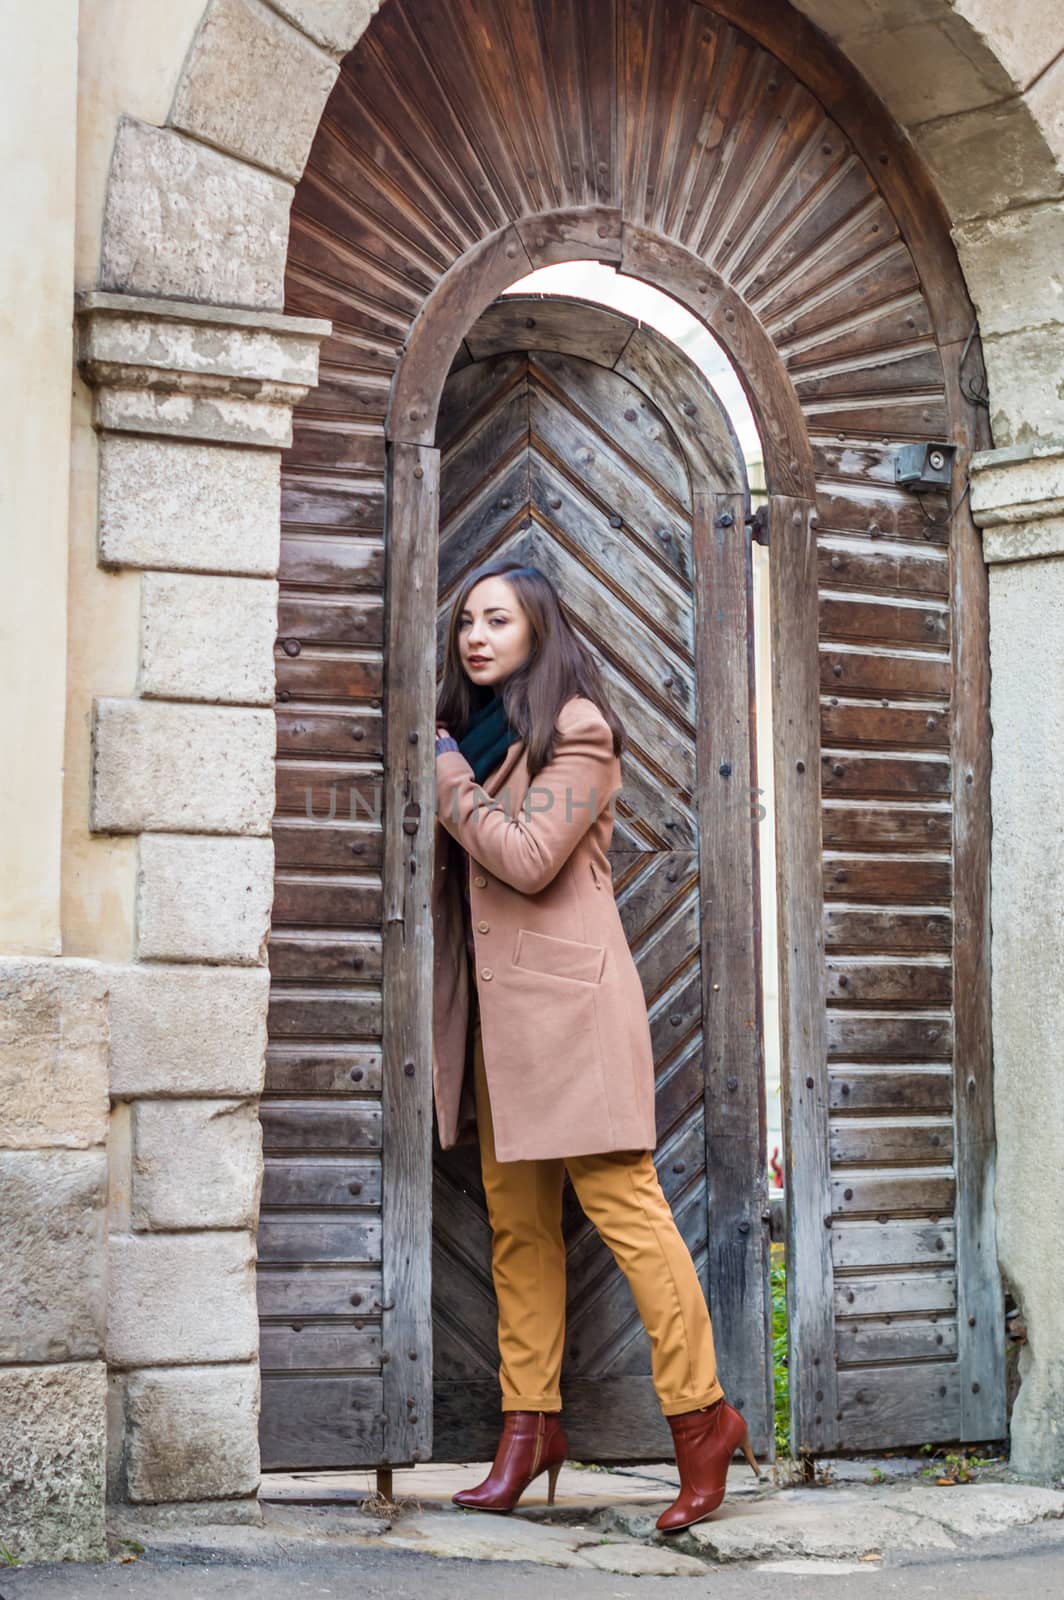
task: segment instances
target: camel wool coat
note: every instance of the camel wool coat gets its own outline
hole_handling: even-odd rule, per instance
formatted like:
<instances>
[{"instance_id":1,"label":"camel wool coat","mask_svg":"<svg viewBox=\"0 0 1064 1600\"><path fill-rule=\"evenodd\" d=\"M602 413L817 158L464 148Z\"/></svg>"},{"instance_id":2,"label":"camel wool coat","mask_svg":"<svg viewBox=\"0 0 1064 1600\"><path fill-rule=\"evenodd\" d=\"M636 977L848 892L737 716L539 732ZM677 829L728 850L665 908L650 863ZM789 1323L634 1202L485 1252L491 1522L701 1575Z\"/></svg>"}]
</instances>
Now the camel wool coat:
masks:
<instances>
[{"instance_id":1,"label":"camel wool coat","mask_svg":"<svg viewBox=\"0 0 1064 1600\"><path fill-rule=\"evenodd\" d=\"M554 757L530 786L524 741L515 741L481 787L462 753L448 750L436 757L437 811L432 907L435 944L433 996L433 1083L440 1143L445 1149L475 1137L475 1111L463 1089L469 1053L470 981L464 930L459 852L450 847L451 837L466 850L482 1038L498 1160L508 1161L651 1149L656 1145L653 1050L644 994L616 904L607 852L613 828L612 801L623 785L609 725L593 701L574 695L557 715Z\"/></svg>"}]
</instances>

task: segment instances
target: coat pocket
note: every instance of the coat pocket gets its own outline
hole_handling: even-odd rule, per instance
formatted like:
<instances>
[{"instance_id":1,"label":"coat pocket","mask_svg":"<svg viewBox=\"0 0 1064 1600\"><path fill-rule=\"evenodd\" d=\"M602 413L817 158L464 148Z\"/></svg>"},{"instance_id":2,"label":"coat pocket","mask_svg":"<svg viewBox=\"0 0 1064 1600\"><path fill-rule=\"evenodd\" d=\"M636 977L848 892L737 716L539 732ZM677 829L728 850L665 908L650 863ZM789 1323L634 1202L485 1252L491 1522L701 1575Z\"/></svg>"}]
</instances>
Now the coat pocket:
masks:
<instances>
[{"instance_id":1,"label":"coat pocket","mask_svg":"<svg viewBox=\"0 0 1064 1600\"><path fill-rule=\"evenodd\" d=\"M589 984L598 984L601 980L605 958L605 947L561 938L522 928L518 930L512 964L523 969L547 976L577 981Z\"/></svg>"}]
</instances>

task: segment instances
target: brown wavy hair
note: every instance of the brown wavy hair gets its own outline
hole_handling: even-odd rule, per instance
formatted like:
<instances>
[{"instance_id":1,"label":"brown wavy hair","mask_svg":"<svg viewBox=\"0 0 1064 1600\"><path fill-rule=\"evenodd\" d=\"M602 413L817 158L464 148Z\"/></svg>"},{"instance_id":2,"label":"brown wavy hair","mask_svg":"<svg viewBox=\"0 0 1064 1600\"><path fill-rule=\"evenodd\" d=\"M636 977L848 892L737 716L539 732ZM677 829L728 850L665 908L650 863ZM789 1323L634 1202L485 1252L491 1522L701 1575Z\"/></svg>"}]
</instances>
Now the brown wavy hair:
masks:
<instances>
[{"instance_id":1,"label":"brown wavy hair","mask_svg":"<svg viewBox=\"0 0 1064 1600\"><path fill-rule=\"evenodd\" d=\"M527 661L506 679L500 693L508 721L526 743L529 774L533 779L553 757L556 717L566 702L576 694L594 701L612 730L614 754L619 756L628 742L624 726L610 705L598 661L572 628L553 582L539 569L514 559L502 559L477 566L466 576L455 597L449 619L442 677L437 700L437 719L459 740L466 734L472 716L494 693L493 687L473 684L462 665L458 643L459 621L471 590L486 577L501 577L510 585L530 624L532 640Z\"/></svg>"}]
</instances>

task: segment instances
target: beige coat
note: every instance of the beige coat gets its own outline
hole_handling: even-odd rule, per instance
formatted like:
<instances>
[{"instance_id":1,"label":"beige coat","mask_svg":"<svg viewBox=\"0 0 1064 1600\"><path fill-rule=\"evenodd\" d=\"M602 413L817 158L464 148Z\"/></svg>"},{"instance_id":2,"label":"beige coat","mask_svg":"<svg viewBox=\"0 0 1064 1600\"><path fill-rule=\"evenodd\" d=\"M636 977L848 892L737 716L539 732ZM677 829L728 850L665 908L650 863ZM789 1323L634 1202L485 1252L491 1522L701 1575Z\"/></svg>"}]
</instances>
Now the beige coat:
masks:
<instances>
[{"instance_id":1,"label":"beige coat","mask_svg":"<svg viewBox=\"0 0 1064 1600\"><path fill-rule=\"evenodd\" d=\"M436 853L432 899L434 936L433 1083L440 1139L444 1149L468 1140L476 1117L463 1090L469 1040L469 971L456 866L462 857L448 845L450 835L467 850L483 1046L498 1158L503 1161L654 1148L656 1142L653 1053L644 993L616 906L607 851L613 828L612 800L623 784L609 726L594 702L577 695L562 708L557 721L554 758L529 787L524 741L513 742L498 768L478 787L464 755L453 750L436 757L437 799Z\"/></svg>"}]
</instances>

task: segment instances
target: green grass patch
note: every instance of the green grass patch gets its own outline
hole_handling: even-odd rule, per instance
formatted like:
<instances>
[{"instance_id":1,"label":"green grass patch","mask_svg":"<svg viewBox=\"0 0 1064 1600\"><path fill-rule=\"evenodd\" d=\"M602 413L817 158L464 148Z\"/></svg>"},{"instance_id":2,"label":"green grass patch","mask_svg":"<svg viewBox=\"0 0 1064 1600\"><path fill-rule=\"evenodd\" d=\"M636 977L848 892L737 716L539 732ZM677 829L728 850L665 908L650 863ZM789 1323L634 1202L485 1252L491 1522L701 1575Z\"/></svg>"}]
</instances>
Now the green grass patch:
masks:
<instances>
[{"instance_id":1,"label":"green grass patch","mask_svg":"<svg viewBox=\"0 0 1064 1600\"><path fill-rule=\"evenodd\" d=\"M771 1245L770 1276L772 1319L772 1346L774 1393L774 1418L776 1453L784 1458L790 1454L790 1438L788 1340L786 1293L786 1267L783 1244Z\"/></svg>"}]
</instances>

